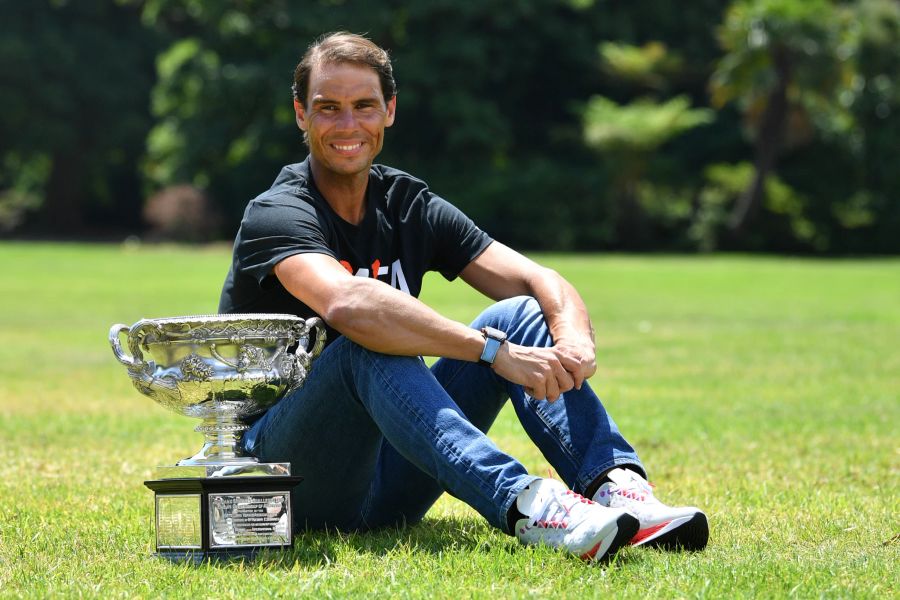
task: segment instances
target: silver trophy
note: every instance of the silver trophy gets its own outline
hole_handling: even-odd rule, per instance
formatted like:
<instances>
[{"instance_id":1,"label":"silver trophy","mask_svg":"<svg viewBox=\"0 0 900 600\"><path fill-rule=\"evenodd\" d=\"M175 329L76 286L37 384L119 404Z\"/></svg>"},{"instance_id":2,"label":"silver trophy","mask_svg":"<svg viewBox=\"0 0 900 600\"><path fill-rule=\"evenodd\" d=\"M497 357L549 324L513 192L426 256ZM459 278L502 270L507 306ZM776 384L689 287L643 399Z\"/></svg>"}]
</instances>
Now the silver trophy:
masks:
<instances>
[{"instance_id":1,"label":"silver trophy","mask_svg":"<svg viewBox=\"0 0 900 600\"><path fill-rule=\"evenodd\" d=\"M113 324L108 335L115 356L127 369L134 386L140 392L180 414L202 420L196 430L206 437L201 451L171 466L157 467L157 478L144 484L155 492L155 525L157 554L174 559L245 555L263 547L288 547L292 545L290 490L303 478L290 475L290 463L262 463L242 452L238 443L250 420L266 411L286 394L301 387L313 361L325 345L325 329L321 320L278 314L235 314L143 319L131 326ZM127 353L121 345L121 335L127 333Z\"/></svg>"}]
</instances>

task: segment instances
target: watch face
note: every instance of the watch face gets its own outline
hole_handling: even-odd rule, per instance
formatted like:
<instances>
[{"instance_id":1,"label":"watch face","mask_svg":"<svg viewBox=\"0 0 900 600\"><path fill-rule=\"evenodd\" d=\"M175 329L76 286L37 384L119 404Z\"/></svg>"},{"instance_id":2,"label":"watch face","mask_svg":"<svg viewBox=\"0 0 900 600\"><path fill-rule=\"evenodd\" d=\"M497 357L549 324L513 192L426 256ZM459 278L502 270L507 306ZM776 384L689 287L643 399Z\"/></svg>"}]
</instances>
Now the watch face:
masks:
<instances>
[{"instance_id":1,"label":"watch face","mask_svg":"<svg viewBox=\"0 0 900 600\"><path fill-rule=\"evenodd\" d=\"M500 346L506 341L507 336L504 332L492 327L485 327L481 330L485 338L485 345L480 360L482 364L492 365L495 359Z\"/></svg>"}]
</instances>

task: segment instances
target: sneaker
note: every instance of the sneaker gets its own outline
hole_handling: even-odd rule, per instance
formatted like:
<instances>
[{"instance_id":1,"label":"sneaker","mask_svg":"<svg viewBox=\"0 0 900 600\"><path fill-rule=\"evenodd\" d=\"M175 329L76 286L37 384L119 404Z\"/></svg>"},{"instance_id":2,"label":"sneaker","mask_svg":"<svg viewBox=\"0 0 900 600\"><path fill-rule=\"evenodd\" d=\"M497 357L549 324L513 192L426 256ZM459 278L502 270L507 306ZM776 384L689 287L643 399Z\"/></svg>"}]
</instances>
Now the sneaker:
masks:
<instances>
[{"instance_id":1,"label":"sneaker","mask_svg":"<svg viewBox=\"0 0 900 600\"><path fill-rule=\"evenodd\" d=\"M662 503L653 495L652 486L640 475L630 470L615 468L606 475L612 481L602 484L593 497L593 500L607 507L625 509L639 519L640 527L635 536L630 540L630 544L654 546L670 550L702 550L707 544L709 535L707 518L704 513L695 507L671 507Z\"/></svg>"},{"instance_id":2,"label":"sneaker","mask_svg":"<svg viewBox=\"0 0 900 600\"><path fill-rule=\"evenodd\" d=\"M564 550L585 560L602 560L611 556L634 536L639 526L638 520L622 509L610 509L583 497L566 488L561 482L551 479L539 479L527 487L516 500L516 508L526 517L515 522L516 536L525 545L543 544Z\"/></svg>"}]
</instances>

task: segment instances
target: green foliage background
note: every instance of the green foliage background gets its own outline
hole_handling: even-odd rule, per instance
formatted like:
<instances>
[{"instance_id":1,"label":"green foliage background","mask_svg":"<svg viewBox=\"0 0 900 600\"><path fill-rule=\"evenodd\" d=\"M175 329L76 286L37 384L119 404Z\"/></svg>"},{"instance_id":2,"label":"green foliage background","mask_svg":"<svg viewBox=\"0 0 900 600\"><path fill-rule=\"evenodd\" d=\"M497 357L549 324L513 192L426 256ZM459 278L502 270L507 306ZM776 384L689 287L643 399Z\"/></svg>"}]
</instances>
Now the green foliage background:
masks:
<instances>
[{"instance_id":1,"label":"green foliage background","mask_svg":"<svg viewBox=\"0 0 900 600\"><path fill-rule=\"evenodd\" d=\"M322 33L340 29L363 32L392 52L399 89L399 113L380 160L422 177L497 238L521 248L565 250L701 250L724 249L833 253L894 253L900 251L900 173L895 167L900 130L900 7L892 0L751 0L690 2L586 0L381 0L229 1L179 0L0 0L0 236L111 237L145 233L140 212L147 196L166 186L189 182L206 192L224 219L219 237L231 238L246 202L268 186L282 164L302 160L306 152L293 120L289 89L293 68L308 44ZM760 191L746 220L734 219L753 186ZM786 109L770 118L781 82ZM615 144L595 133L618 131ZM782 74L778 57L787 57L789 68Z\"/></svg>"}]
</instances>

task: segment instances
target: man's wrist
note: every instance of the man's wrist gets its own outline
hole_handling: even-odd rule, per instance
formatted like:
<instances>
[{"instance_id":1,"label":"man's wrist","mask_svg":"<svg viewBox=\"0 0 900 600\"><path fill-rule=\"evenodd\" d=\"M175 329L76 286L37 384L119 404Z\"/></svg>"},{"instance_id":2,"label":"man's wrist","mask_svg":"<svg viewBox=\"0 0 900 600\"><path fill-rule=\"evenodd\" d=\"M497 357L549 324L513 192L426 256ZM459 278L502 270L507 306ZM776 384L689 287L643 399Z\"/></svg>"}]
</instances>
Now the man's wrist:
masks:
<instances>
[{"instance_id":1,"label":"man's wrist","mask_svg":"<svg viewBox=\"0 0 900 600\"><path fill-rule=\"evenodd\" d=\"M479 361L480 364L492 366L502 345L507 342L507 336L505 332L492 327L485 327L480 330L484 338L484 346Z\"/></svg>"},{"instance_id":2,"label":"man's wrist","mask_svg":"<svg viewBox=\"0 0 900 600\"><path fill-rule=\"evenodd\" d=\"M579 346L587 346L593 349L595 348L595 342L593 328L586 332L575 328L569 327L570 328L561 329L557 331L551 332L552 337L555 345L566 343Z\"/></svg>"}]
</instances>

